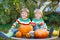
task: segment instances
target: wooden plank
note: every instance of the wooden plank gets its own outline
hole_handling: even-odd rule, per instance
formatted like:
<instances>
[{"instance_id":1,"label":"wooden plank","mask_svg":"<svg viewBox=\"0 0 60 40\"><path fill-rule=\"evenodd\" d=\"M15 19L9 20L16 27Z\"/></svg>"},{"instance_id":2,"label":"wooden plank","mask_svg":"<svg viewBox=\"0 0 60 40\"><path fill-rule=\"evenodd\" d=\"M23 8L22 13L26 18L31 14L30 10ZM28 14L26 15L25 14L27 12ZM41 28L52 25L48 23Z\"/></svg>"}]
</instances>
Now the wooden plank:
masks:
<instances>
[{"instance_id":1,"label":"wooden plank","mask_svg":"<svg viewBox=\"0 0 60 40\"><path fill-rule=\"evenodd\" d=\"M57 37L46 38L42 39L32 39L34 38L29 39L25 38L21 38L11 37L11 39L16 40L55 40L59 37L55 36Z\"/></svg>"}]
</instances>

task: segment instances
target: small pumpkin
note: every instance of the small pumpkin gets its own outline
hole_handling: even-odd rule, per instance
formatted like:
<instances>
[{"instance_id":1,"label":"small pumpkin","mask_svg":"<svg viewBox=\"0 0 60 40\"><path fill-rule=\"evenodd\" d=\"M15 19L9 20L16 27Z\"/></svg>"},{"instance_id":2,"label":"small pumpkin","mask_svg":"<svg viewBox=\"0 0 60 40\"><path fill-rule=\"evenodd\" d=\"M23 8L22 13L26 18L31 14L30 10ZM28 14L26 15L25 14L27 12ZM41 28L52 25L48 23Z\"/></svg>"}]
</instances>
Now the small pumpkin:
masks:
<instances>
[{"instance_id":1,"label":"small pumpkin","mask_svg":"<svg viewBox=\"0 0 60 40\"><path fill-rule=\"evenodd\" d=\"M27 33L26 36L28 38L32 37L31 36L30 33Z\"/></svg>"},{"instance_id":2,"label":"small pumpkin","mask_svg":"<svg viewBox=\"0 0 60 40\"><path fill-rule=\"evenodd\" d=\"M55 30L53 32L53 36L59 36L59 31Z\"/></svg>"},{"instance_id":3,"label":"small pumpkin","mask_svg":"<svg viewBox=\"0 0 60 40\"><path fill-rule=\"evenodd\" d=\"M37 29L34 33L35 38L46 38L49 34L49 32L45 29Z\"/></svg>"},{"instance_id":4,"label":"small pumpkin","mask_svg":"<svg viewBox=\"0 0 60 40\"><path fill-rule=\"evenodd\" d=\"M20 25L19 29L18 29L22 34L23 36L27 35L25 34L28 33L33 30L33 27L30 25Z\"/></svg>"},{"instance_id":5,"label":"small pumpkin","mask_svg":"<svg viewBox=\"0 0 60 40\"><path fill-rule=\"evenodd\" d=\"M22 35L20 31L16 32L16 37L22 37Z\"/></svg>"}]
</instances>

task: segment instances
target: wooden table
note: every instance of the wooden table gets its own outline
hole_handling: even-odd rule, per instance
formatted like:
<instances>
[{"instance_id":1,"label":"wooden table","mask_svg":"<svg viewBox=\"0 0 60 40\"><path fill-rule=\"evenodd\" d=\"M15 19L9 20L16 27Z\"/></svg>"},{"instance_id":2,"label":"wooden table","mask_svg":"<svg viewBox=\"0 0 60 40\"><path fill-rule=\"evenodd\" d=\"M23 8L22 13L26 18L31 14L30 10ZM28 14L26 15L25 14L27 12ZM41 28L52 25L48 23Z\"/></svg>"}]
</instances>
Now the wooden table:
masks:
<instances>
[{"instance_id":1,"label":"wooden table","mask_svg":"<svg viewBox=\"0 0 60 40\"><path fill-rule=\"evenodd\" d=\"M32 39L34 38L29 39L25 38L21 38L11 37L11 39L16 40L57 40L58 37L57 36L55 37L48 38L40 39Z\"/></svg>"}]
</instances>

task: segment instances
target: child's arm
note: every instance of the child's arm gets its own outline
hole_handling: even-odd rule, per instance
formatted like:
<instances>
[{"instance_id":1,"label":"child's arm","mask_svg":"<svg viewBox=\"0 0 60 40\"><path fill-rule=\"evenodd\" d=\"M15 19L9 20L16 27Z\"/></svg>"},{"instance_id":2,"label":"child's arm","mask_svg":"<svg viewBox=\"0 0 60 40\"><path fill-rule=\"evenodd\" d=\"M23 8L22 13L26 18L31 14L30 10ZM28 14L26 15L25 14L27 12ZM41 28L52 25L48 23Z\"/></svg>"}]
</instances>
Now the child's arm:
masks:
<instances>
[{"instance_id":1,"label":"child's arm","mask_svg":"<svg viewBox=\"0 0 60 40\"><path fill-rule=\"evenodd\" d=\"M45 22L41 27L42 28L47 29L47 26Z\"/></svg>"},{"instance_id":2,"label":"child's arm","mask_svg":"<svg viewBox=\"0 0 60 40\"><path fill-rule=\"evenodd\" d=\"M42 21L38 24L42 27L40 28L43 28L47 29L47 26L43 19L40 20Z\"/></svg>"},{"instance_id":3,"label":"child's arm","mask_svg":"<svg viewBox=\"0 0 60 40\"><path fill-rule=\"evenodd\" d=\"M20 25L20 20L18 19L17 18L16 23L15 21L9 31L13 31L18 25L19 23Z\"/></svg>"},{"instance_id":4,"label":"child's arm","mask_svg":"<svg viewBox=\"0 0 60 40\"><path fill-rule=\"evenodd\" d=\"M30 22L30 23L33 27L37 25L36 24L35 22Z\"/></svg>"}]
</instances>

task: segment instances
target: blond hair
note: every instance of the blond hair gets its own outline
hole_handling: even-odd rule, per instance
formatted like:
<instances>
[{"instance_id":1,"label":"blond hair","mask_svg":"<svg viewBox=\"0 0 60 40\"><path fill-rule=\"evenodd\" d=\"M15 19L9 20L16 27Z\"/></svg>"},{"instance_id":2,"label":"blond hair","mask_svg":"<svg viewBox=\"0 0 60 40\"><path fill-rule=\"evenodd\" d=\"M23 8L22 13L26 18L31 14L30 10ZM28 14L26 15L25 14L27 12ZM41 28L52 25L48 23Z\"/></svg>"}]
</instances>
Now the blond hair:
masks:
<instances>
[{"instance_id":1,"label":"blond hair","mask_svg":"<svg viewBox=\"0 0 60 40\"><path fill-rule=\"evenodd\" d=\"M39 12L43 17L43 12L39 9L35 9L34 12L35 13Z\"/></svg>"},{"instance_id":2,"label":"blond hair","mask_svg":"<svg viewBox=\"0 0 60 40\"><path fill-rule=\"evenodd\" d=\"M21 8L21 12L25 12L29 13L29 10L27 8L23 8L22 10Z\"/></svg>"},{"instance_id":3,"label":"blond hair","mask_svg":"<svg viewBox=\"0 0 60 40\"><path fill-rule=\"evenodd\" d=\"M22 8L20 12L21 15L22 12L26 12L28 15L29 18L29 9L25 8Z\"/></svg>"}]
</instances>

